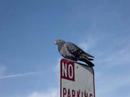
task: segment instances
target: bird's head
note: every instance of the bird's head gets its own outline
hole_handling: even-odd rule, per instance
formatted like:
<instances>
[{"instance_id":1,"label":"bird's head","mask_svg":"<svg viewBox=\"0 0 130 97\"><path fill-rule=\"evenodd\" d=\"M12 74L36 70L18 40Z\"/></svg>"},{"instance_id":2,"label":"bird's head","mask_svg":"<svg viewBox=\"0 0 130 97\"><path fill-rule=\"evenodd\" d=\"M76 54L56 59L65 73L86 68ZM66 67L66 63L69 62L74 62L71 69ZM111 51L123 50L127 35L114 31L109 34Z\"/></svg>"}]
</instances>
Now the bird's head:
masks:
<instances>
[{"instance_id":1,"label":"bird's head","mask_svg":"<svg viewBox=\"0 0 130 97\"><path fill-rule=\"evenodd\" d=\"M54 43L59 46L60 45L64 44L66 42L64 40L58 39L57 40L56 39Z\"/></svg>"}]
</instances>

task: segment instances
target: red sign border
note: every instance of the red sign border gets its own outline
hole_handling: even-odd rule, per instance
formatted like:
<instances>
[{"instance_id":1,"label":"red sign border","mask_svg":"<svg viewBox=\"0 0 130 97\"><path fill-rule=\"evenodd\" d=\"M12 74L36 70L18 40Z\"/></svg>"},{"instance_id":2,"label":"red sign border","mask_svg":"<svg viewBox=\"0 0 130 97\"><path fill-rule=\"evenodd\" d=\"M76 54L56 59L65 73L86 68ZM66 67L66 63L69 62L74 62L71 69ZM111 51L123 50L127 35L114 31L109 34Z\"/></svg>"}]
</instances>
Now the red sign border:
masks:
<instances>
[{"instance_id":1,"label":"red sign border","mask_svg":"<svg viewBox=\"0 0 130 97\"><path fill-rule=\"evenodd\" d=\"M75 81L75 74L74 74L72 79L65 77L64 78L61 74L62 70L62 66L61 65L63 62L67 64L68 66L70 64L74 67L74 62L70 61L71 60L62 59L60 63L60 76L61 78L73 81ZM73 67L73 72L75 72L75 70Z\"/></svg>"}]
</instances>

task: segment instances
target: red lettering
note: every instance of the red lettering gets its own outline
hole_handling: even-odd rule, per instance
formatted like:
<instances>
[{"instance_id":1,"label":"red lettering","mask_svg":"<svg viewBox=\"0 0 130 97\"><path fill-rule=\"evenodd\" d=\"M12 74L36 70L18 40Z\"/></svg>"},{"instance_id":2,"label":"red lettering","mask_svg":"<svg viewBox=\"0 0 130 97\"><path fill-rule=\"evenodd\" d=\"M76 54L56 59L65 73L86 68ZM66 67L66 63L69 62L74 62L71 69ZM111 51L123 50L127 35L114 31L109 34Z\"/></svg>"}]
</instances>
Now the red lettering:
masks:
<instances>
[{"instance_id":1,"label":"red lettering","mask_svg":"<svg viewBox=\"0 0 130 97\"><path fill-rule=\"evenodd\" d=\"M75 74L74 67L74 62L71 61L66 59L62 59L61 62L61 78L64 78L65 79L74 81L75 79L75 77L74 72Z\"/></svg>"},{"instance_id":2,"label":"red lettering","mask_svg":"<svg viewBox=\"0 0 130 97\"><path fill-rule=\"evenodd\" d=\"M72 90L72 97L75 97L75 90Z\"/></svg>"},{"instance_id":3,"label":"red lettering","mask_svg":"<svg viewBox=\"0 0 130 97\"><path fill-rule=\"evenodd\" d=\"M93 97L92 93L90 93L89 97Z\"/></svg>"},{"instance_id":4,"label":"red lettering","mask_svg":"<svg viewBox=\"0 0 130 97\"><path fill-rule=\"evenodd\" d=\"M81 90L77 91L77 97L80 97L80 91Z\"/></svg>"},{"instance_id":5,"label":"red lettering","mask_svg":"<svg viewBox=\"0 0 130 97\"><path fill-rule=\"evenodd\" d=\"M83 91L79 89L80 90L69 89L65 88L61 89L63 90L62 93L62 97L94 97L92 93L90 93L85 90Z\"/></svg>"},{"instance_id":6,"label":"red lettering","mask_svg":"<svg viewBox=\"0 0 130 97\"><path fill-rule=\"evenodd\" d=\"M84 97L88 97L88 92L87 94L85 89L84 93Z\"/></svg>"},{"instance_id":7,"label":"red lettering","mask_svg":"<svg viewBox=\"0 0 130 97\"><path fill-rule=\"evenodd\" d=\"M81 94L82 96L80 97L83 97L83 91Z\"/></svg>"},{"instance_id":8,"label":"red lettering","mask_svg":"<svg viewBox=\"0 0 130 97\"><path fill-rule=\"evenodd\" d=\"M67 92L66 88L63 88L63 97L65 97L65 96Z\"/></svg>"},{"instance_id":9,"label":"red lettering","mask_svg":"<svg viewBox=\"0 0 130 97\"><path fill-rule=\"evenodd\" d=\"M68 77L71 79L73 79L74 72L73 71L73 67L74 69L73 65L69 64L68 67Z\"/></svg>"},{"instance_id":10,"label":"red lettering","mask_svg":"<svg viewBox=\"0 0 130 97\"><path fill-rule=\"evenodd\" d=\"M71 97L70 90L69 88L68 90L68 96L66 97Z\"/></svg>"}]
</instances>

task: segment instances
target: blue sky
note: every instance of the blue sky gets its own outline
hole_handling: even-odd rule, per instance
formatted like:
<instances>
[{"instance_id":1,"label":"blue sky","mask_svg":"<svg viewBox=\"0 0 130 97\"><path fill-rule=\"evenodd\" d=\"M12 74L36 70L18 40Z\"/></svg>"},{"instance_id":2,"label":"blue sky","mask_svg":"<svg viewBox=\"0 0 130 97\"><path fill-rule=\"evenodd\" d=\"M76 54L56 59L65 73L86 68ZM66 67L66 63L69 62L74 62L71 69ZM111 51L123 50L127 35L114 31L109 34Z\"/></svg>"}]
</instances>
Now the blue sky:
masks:
<instances>
[{"instance_id":1,"label":"blue sky","mask_svg":"<svg viewBox=\"0 0 130 97\"><path fill-rule=\"evenodd\" d=\"M96 97L129 97L130 93L130 75L129 77L130 72L129 68L130 60L129 61L130 56L129 51L130 53L130 11L129 13L130 7L129 8L130 0L63 0L0 0L0 97L59 97L59 84L58 67L59 59L61 58L57 51L57 47L53 44L54 40L59 38L74 42L86 51L95 56L95 68L94 66L96 77Z\"/></svg>"}]
</instances>

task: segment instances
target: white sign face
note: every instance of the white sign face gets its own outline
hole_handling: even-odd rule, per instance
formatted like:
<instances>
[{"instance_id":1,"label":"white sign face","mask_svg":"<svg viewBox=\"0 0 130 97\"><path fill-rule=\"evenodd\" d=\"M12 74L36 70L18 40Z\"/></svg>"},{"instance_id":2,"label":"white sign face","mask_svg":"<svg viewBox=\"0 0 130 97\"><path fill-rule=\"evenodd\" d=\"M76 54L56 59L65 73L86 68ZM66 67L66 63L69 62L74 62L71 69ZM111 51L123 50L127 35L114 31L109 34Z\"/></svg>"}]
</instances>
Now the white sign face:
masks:
<instances>
[{"instance_id":1,"label":"white sign face","mask_svg":"<svg viewBox=\"0 0 130 97\"><path fill-rule=\"evenodd\" d=\"M94 78L94 72L93 68L91 68L82 64L71 61L66 59L62 59L60 65L60 97L95 97L95 93Z\"/></svg>"}]
</instances>

